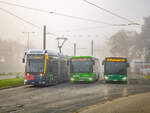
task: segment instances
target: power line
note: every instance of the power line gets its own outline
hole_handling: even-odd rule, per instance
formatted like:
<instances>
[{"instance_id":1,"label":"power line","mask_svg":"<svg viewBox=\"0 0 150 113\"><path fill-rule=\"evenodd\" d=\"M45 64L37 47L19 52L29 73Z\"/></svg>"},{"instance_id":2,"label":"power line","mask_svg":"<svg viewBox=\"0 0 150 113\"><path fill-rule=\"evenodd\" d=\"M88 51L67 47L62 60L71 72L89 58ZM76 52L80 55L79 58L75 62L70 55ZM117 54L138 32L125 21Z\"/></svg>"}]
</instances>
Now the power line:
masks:
<instances>
[{"instance_id":1,"label":"power line","mask_svg":"<svg viewBox=\"0 0 150 113\"><path fill-rule=\"evenodd\" d=\"M15 17L24 22L30 25L39 29L43 31L43 28L32 23L20 17L9 11L2 8L0 8L0 10L1 10L7 13L7 14L11 14L10 15ZM47 34L50 34L54 36L60 36L53 33L47 32ZM94 27L92 28L91 26L91 29L94 29ZM80 28L79 30L81 30Z\"/></svg>"},{"instance_id":2,"label":"power line","mask_svg":"<svg viewBox=\"0 0 150 113\"><path fill-rule=\"evenodd\" d=\"M30 7L16 4L8 2L2 1L0 1L0 3L1 3L14 6L20 7L24 8L38 11L42 12L46 12L49 13L49 11L41 9L35 8Z\"/></svg>"},{"instance_id":3,"label":"power line","mask_svg":"<svg viewBox=\"0 0 150 113\"><path fill-rule=\"evenodd\" d=\"M73 29L69 29L63 30L61 31L68 32L75 31L88 30L101 29L106 28L113 27L115 26L95 26L93 27L89 27L83 28Z\"/></svg>"},{"instance_id":4,"label":"power line","mask_svg":"<svg viewBox=\"0 0 150 113\"><path fill-rule=\"evenodd\" d=\"M97 5L93 3L86 0L83 0L83 1L96 7L106 12L111 14L112 15L127 21L132 23L133 21L126 18L115 13L111 11Z\"/></svg>"},{"instance_id":5,"label":"power line","mask_svg":"<svg viewBox=\"0 0 150 113\"><path fill-rule=\"evenodd\" d=\"M11 15L19 19L20 20L21 20L26 23L31 25L39 29L43 29L42 28L24 19L10 12L9 11L2 8L0 8L0 10L1 10L6 13Z\"/></svg>"},{"instance_id":6,"label":"power line","mask_svg":"<svg viewBox=\"0 0 150 113\"><path fill-rule=\"evenodd\" d=\"M63 16L76 19L81 20L90 21L91 22L100 23L112 26L114 26L114 24L109 23L101 21L95 20L90 19L76 16L68 15L60 13L54 12L49 12L49 13L61 16Z\"/></svg>"},{"instance_id":7,"label":"power line","mask_svg":"<svg viewBox=\"0 0 150 113\"><path fill-rule=\"evenodd\" d=\"M0 3L1 3L14 6L20 7L32 10L41 12L46 13L57 15L67 17L76 19L80 20L91 21L89 22L101 23L113 26L114 24L109 23L101 21L95 20L90 19L76 16L69 15L61 13L50 11L36 8L34 8L26 6L16 4L2 1L0 1Z\"/></svg>"},{"instance_id":8,"label":"power line","mask_svg":"<svg viewBox=\"0 0 150 113\"><path fill-rule=\"evenodd\" d=\"M0 8L0 10L1 10L6 13L11 15L12 16L13 16L26 23L32 26L37 28L38 29L42 30L44 29L32 23L31 22L24 19L20 17L9 11L3 8ZM47 32L50 34L55 36L59 36L53 33Z\"/></svg>"}]
</instances>

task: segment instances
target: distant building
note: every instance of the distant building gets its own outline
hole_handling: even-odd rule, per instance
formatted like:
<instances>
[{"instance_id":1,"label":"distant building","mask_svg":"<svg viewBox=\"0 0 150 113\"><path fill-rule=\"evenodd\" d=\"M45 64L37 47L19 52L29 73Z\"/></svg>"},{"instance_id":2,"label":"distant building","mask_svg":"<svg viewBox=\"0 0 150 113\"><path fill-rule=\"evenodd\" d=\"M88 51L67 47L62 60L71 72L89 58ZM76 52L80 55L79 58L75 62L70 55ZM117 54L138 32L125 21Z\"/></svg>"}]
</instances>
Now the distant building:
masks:
<instances>
[{"instance_id":1,"label":"distant building","mask_svg":"<svg viewBox=\"0 0 150 113\"><path fill-rule=\"evenodd\" d=\"M134 73L139 74L150 75L150 62L140 61L134 61L133 66Z\"/></svg>"}]
</instances>

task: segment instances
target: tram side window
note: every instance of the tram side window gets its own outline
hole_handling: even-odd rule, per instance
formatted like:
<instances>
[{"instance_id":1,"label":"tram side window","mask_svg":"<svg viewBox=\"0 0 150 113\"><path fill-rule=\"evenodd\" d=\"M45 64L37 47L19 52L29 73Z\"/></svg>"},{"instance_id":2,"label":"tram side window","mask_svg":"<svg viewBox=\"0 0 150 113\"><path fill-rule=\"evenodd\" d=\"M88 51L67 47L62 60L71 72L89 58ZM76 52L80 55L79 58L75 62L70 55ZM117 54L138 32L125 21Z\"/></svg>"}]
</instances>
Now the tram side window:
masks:
<instances>
[{"instance_id":1,"label":"tram side window","mask_svg":"<svg viewBox=\"0 0 150 113\"><path fill-rule=\"evenodd\" d=\"M65 61L63 59L61 62L61 70L63 74L66 74L66 68L67 70L66 65L67 65Z\"/></svg>"},{"instance_id":2,"label":"tram side window","mask_svg":"<svg viewBox=\"0 0 150 113\"><path fill-rule=\"evenodd\" d=\"M46 68L47 72L53 72L52 62L49 60L47 62L47 67L46 65L47 69Z\"/></svg>"},{"instance_id":3,"label":"tram side window","mask_svg":"<svg viewBox=\"0 0 150 113\"><path fill-rule=\"evenodd\" d=\"M59 68L58 64L59 66L59 60L55 60L53 61L52 62L52 70L53 74L54 74L58 75L59 71L58 67Z\"/></svg>"}]
</instances>

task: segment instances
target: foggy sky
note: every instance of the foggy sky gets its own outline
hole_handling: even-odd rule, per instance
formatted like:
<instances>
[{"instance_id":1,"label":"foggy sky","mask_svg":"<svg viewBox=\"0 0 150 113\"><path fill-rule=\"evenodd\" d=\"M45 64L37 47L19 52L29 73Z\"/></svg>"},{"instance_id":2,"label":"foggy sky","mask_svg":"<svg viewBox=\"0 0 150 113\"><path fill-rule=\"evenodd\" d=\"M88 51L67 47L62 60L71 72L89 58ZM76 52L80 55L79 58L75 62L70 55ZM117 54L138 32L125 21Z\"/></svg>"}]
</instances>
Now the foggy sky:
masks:
<instances>
[{"instance_id":1,"label":"foggy sky","mask_svg":"<svg viewBox=\"0 0 150 113\"><path fill-rule=\"evenodd\" d=\"M77 43L77 51L78 55L90 55L90 44L91 40L94 40L95 47L104 44L107 39L115 33L121 29L130 30L135 30L140 33L141 26L132 26L118 27L110 26L103 24L74 19L66 17L45 13L38 12L18 7L6 5L0 3L0 8L3 8L32 23L42 27L45 25L47 26L47 31L54 33L60 36L63 35L69 39L64 45L63 52L70 55L73 55L73 43ZM103 21L114 24L128 24L128 21L122 20L96 8L86 3L81 0L2 0L9 2L31 7L43 9L51 11L55 11L60 13L87 18L95 20ZM42 31L26 23L25 23L18 19L0 10L0 19L1 17L0 26L0 38L3 39L13 40L17 40L26 45L27 35L21 33L24 32L35 32L35 34L30 35L30 43L35 44L40 50L42 47L42 40L43 35ZM150 12L150 6L149 8L150 0L89 0L89 1L112 11L131 20L140 24L143 24L143 17L149 16ZM47 49L52 50L57 50L56 36L47 35Z\"/></svg>"}]
</instances>

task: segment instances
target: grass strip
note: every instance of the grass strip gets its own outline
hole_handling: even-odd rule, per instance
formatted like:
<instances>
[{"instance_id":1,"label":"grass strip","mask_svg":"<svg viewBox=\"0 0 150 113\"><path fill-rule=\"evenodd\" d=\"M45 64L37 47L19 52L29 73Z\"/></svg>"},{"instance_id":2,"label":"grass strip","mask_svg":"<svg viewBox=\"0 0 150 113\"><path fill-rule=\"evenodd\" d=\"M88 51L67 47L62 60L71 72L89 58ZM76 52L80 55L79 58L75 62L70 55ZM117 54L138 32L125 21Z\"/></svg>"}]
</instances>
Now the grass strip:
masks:
<instances>
[{"instance_id":1,"label":"grass strip","mask_svg":"<svg viewBox=\"0 0 150 113\"><path fill-rule=\"evenodd\" d=\"M150 75L144 75L144 79L145 78L150 80Z\"/></svg>"},{"instance_id":2,"label":"grass strip","mask_svg":"<svg viewBox=\"0 0 150 113\"><path fill-rule=\"evenodd\" d=\"M24 83L24 78L11 78L13 79L8 79L0 80L0 88L5 88L17 86L25 84Z\"/></svg>"},{"instance_id":3,"label":"grass strip","mask_svg":"<svg viewBox=\"0 0 150 113\"><path fill-rule=\"evenodd\" d=\"M23 72L2 72L1 71L0 76L9 75L19 75Z\"/></svg>"}]
</instances>

